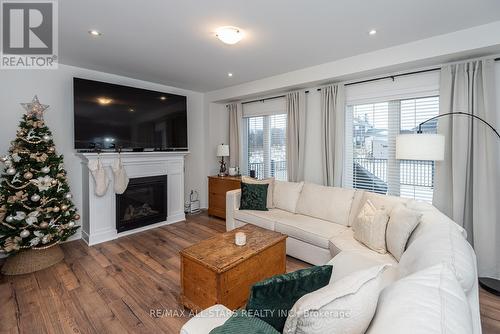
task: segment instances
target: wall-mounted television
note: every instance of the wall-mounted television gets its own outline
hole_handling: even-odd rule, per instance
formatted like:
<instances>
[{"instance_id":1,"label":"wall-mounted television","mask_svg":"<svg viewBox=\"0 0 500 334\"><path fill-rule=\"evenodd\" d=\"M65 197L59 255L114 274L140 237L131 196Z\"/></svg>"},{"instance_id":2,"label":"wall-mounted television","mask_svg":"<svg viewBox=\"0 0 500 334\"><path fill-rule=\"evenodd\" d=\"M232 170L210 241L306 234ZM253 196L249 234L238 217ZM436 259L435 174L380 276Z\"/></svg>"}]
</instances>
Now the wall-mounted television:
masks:
<instances>
[{"instance_id":1,"label":"wall-mounted television","mask_svg":"<svg viewBox=\"0 0 500 334\"><path fill-rule=\"evenodd\" d=\"M178 95L89 80L74 77L73 83L74 97L74 117L75 149L82 151L87 150L102 149L149 150L180 151L188 149L187 130L187 101L185 96Z\"/></svg>"}]
</instances>

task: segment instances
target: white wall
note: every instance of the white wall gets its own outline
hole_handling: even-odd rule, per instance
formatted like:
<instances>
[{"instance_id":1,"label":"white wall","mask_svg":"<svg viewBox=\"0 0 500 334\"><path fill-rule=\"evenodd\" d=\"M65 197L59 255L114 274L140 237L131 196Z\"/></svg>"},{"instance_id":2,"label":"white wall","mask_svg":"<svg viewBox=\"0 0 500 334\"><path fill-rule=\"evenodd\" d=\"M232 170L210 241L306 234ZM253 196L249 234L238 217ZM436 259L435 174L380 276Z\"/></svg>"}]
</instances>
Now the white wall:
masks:
<instances>
[{"instance_id":1,"label":"white wall","mask_svg":"<svg viewBox=\"0 0 500 334\"><path fill-rule=\"evenodd\" d=\"M75 156L73 146L73 97L72 80L73 76L102 81L177 94L186 95L188 103L188 138L190 153L186 159L185 187L187 191L194 189L199 190L202 207L207 205L207 195L205 189L205 174L201 167L206 165L204 144L205 138L205 130L204 95L200 93L100 72L70 66L60 65L58 70L6 70L0 71L0 154L6 154L9 148L11 140L15 138L17 129L24 110L18 103L31 101L34 95L38 95L40 102L51 106L45 113L45 121L53 133L58 153L64 154L65 166L68 172L70 186L74 195L74 200L77 207L81 210L82 198L82 169L79 158Z\"/></svg>"}]
</instances>

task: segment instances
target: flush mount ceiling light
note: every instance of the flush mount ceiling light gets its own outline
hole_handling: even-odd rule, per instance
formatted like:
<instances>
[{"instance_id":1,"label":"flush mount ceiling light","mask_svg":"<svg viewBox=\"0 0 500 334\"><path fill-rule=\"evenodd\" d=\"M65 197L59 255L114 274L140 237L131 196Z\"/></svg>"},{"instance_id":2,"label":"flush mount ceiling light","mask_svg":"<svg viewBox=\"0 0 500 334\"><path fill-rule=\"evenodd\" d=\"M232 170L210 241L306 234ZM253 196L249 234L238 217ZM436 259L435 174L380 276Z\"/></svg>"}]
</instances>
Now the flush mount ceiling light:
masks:
<instances>
[{"instance_id":1,"label":"flush mount ceiling light","mask_svg":"<svg viewBox=\"0 0 500 334\"><path fill-rule=\"evenodd\" d=\"M112 103L113 100L111 98L103 97L99 97L98 99L97 97L97 102L102 105L107 105L111 103Z\"/></svg>"},{"instance_id":2,"label":"flush mount ceiling light","mask_svg":"<svg viewBox=\"0 0 500 334\"><path fill-rule=\"evenodd\" d=\"M225 27L220 27L216 29L215 34L216 32L216 37L221 41L226 44L232 45L238 43L243 37L243 32L240 28L231 26L223 26Z\"/></svg>"},{"instance_id":3,"label":"flush mount ceiling light","mask_svg":"<svg viewBox=\"0 0 500 334\"><path fill-rule=\"evenodd\" d=\"M92 29L94 30L89 30L88 33L93 36L97 37L102 35L102 33L100 31L96 30Z\"/></svg>"},{"instance_id":4,"label":"flush mount ceiling light","mask_svg":"<svg viewBox=\"0 0 500 334\"><path fill-rule=\"evenodd\" d=\"M377 31L375 29L371 29L373 30L370 30L368 34L372 36L377 34Z\"/></svg>"},{"instance_id":5,"label":"flush mount ceiling light","mask_svg":"<svg viewBox=\"0 0 500 334\"><path fill-rule=\"evenodd\" d=\"M234 74L230 72L226 75L228 75L228 77L232 77L233 75Z\"/></svg>"}]
</instances>

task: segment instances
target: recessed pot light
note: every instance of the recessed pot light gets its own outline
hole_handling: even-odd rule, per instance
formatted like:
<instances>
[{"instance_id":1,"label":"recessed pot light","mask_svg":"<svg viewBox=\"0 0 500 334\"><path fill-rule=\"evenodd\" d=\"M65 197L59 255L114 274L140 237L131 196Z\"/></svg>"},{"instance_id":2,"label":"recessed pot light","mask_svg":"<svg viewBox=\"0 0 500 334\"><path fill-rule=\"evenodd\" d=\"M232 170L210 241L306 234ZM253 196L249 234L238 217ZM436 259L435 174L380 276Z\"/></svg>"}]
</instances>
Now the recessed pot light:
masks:
<instances>
[{"instance_id":1,"label":"recessed pot light","mask_svg":"<svg viewBox=\"0 0 500 334\"><path fill-rule=\"evenodd\" d=\"M378 33L377 32L375 29L371 29L373 30L370 30L368 34L372 36Z\"/></svg>"},{"instance_id":2,"label":"recessed pot light","mask_svg":"<svg viewBox=\"0 0 500 334\"><path fill-rule=\"evenodd\" d=\"M164 100L168 99L164 96L161 96L160 99L164 101Z\"/></svg>"},{"instance_id":3,"label":"recessed pot light","mask_svg":"<svg viewBox=\"0 0 500 334\"><path fill-rule=\"evenodd\" d=\"M103 34L100 31L96 30L89 30L88 33L93 36L100 36Z\"/></svg>"},{"instance_id":4,"label":"recessed pot light","mask_svg":"<svg viewBox=\"0 0 500 334\"><path fill-rule=\"evenodd\" d=\"M226 75L228 75L228 77L232 77L233 75L234 74L230 72Z\"/></svg>"},{"instance_id":5,"label":"recessed pot light","mask_svg":"<svg viewBox=\"0 0 500 334\"><path fill-rule=\"evenodd\" d=\"M232 45L238 43L243 37L243 32L240 28L231 26L224 26L216 29L215 34L216 32L216 37L221 41L226 44Z\"/></svg>"}]
</instances>

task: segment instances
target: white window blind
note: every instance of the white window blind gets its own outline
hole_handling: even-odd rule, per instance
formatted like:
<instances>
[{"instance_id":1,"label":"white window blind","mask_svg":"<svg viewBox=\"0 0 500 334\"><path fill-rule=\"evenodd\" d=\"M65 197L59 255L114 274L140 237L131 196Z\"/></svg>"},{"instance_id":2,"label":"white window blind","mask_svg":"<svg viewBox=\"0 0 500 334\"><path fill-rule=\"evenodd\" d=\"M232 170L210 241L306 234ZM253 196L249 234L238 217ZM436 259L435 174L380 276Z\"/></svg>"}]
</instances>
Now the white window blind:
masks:
<instances>
[{"instance_id":1,"label":"white window blind","mask_svg":"<svg viewBox=\"0 0 500 334\"><path fill-rule=\"evenodd\" d=\"M249 174L250 170L255 170L256 177L260 179L270 177L274 177L279 180L287 180L286 145L286 128L287 118L286 114L275 114L266 116L248 117L244 118L245 131L246 135L245 142L246 171L242 170L245 174Z\"/></svg>"},{"instance_id":2,"label":"white window blind","mask_svg":"<svg viewBox=\"0 0 500 334\"><path fill-rule=\"evenodd\" d=\"M380 193L432 202L434 174L434 161L395 160L395 144L397 135L401 133L414 133L419 123L439 114L439 96L396 100L374 103L348 105L346 109L346 150L344 186ZM436 133L437 122L426 123L423 132Z\"/></svg>"}]
</instances>

